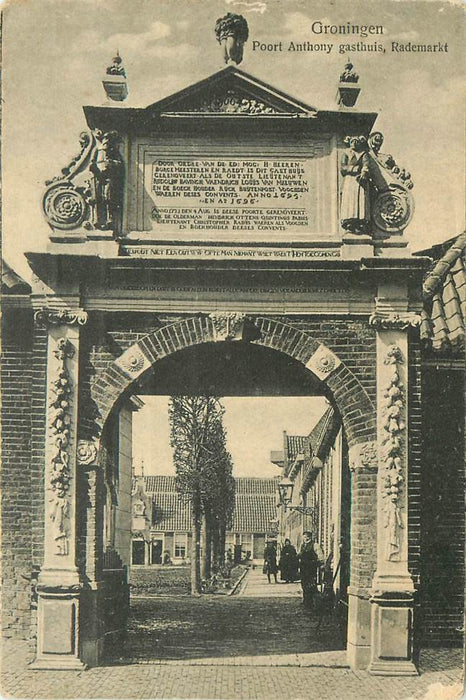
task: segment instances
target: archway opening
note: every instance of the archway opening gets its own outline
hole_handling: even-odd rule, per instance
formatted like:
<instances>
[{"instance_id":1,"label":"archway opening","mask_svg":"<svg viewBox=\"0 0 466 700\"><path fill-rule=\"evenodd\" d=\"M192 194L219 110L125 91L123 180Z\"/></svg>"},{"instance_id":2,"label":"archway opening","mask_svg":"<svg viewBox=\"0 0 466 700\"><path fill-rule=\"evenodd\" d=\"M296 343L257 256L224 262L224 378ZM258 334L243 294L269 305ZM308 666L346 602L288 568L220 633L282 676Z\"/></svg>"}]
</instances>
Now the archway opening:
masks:
<instances>
[{"instance_id":1,"label":"archway opening","mask_svg":"<svg viewBox=\"0 0 466 700\"><path fill-rule=\"evenodd\" d=\"M150 397L167 397L173 395L213 395L222 397L228 418L229 404L240 408L252 426L260 422L265 405L274 422L275 439L265 447L272 471L263 477L252 460L249 470L241 471L242 508L264 508L264 499L244 491L255 486L254 481L271 496L274 516L247 531L237 522L229 534L228 544L238 565L245 568L245 579L262 578L250 597L241 581L235 594L222 596L208 595L197 602L188 596L186 561L190 550L189 519L182 515L183 506L175 501L173 467L166 463L169 447L165 444L160 463L146 452L155 449L150 425L167 420L166 415L154 412L145 430L133 430L140 444L133 446L132 501L130 522L132 606L129 642L118 658L205 658L211 656L249 656L338 650L344 648L345 601L349 567L349 479L347 447L339 413L325 384L295 359L276 350L241 341L221 343L205 343L178 351L156 362L122 394L109 418L103 436L104 442L115 440L110 428L132 395L150 403ZM263 549L266 539L275 536L280 547L288 536L299 551L304 529L312 529L321 543L330 576L325 582L341 599L339 627L328 615L323 625L316 611L307 628L300 623L286 629L287 621L300 612L301 590L298 581L286 597L280 590L258 594L267 580L262 574ZM277 483L284 474L291 475L295 483L293 502L287 513L276 509ZM248 617L259 618L263 614L277 623L266 632L257 623L254 636L236 626L243 613ZM202 606L208 598L212 616L201 639L192 632L206 613ZM105 520L115 518L109 498ZM324 590L324 570L319 578L319 594ZM172 608L163 602L168 594L174 596ZM263 441L251 446L258 452L265 450ZM311 638L310 631L319 621L319 633ZM299 510L300 506L314 511L312 518ZM281 422L279 414L286 402L289 406ZM296 451L298 443L307 450L306 454ZM283 645L277 642L281 630ZM163 639L154 648L154 639ZM116 452L109 443L106 450ZM104 533L109 531L108 524L104 524Z\"/></svg>"}]
</instances>

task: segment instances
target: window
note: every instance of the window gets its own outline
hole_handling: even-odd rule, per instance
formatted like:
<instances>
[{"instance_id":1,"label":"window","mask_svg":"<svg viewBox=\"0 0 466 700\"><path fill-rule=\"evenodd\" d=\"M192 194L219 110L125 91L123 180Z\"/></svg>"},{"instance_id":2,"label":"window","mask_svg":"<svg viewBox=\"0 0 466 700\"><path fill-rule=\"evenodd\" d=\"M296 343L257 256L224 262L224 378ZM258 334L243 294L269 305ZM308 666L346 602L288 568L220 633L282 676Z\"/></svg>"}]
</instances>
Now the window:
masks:
<instances>
[{"instance_id":1,"label":"window","mask_svg":"<svg viewBox=\"0 0 466 700\"><path fill-rule=\"evenodd\" d=\"M187 536L186 532L181 534L175 534L174 541L174 558L186 558L187 548Z\"/></svg>"}]
</instances>

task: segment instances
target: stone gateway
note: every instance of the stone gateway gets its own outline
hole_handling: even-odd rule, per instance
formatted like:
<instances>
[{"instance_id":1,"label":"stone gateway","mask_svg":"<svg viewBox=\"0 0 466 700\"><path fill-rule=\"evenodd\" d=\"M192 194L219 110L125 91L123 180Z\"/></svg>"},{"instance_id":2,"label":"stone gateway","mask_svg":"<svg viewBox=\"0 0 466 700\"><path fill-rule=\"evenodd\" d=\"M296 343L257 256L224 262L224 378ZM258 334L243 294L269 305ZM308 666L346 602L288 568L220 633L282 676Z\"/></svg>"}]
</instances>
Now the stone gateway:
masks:
<instances>
[{"instance_id":1,"label":"stone gateway","mask_svg":"<svg viewBox=\"0 0 466 700\"><path fill-rule=\"evenodd\" d=\"M46 184L41 205L51 231L48 252L26 254L35 277L31 289L12 273L6 276L3 382L4 488L11 505L22 511L22 542L15 541L15 521L7 503L3 509L5 624L10 634L36 639L35 669L66 669L101 664L108 640L124 632L129 602L127 569L130 564L131 526L130 522L132 417L141 393L176 392L176 380L203 371L219 394L235 390L234 382L258 377L257 392L265 394L301 392L328 397L341 430L341 471L351 509L345 529L349 544L342 581L348 604L347 658L351 667L377 674L416 675L415 652L430 613L424 596L420 555L425 544L422 513L421 374L420 332L435 315L437 288L427 303L421 284L432 259L426 255L411 256L403 234L413 213L412 178L391 156L380 153L381 141L372 134L377 114L357 110L358 77L349 63L338 86L338 109L321 111L238 69L248 32L229 17L217 30L227 66L209 77L145 108L131 109L122 104L128 91L120 56L103 81L110 101L104 106L86 106L77 156ZM381 34L379 26L344 32ZM454 260L458 285L462 252Z\"/></svg>"}]
</instances>

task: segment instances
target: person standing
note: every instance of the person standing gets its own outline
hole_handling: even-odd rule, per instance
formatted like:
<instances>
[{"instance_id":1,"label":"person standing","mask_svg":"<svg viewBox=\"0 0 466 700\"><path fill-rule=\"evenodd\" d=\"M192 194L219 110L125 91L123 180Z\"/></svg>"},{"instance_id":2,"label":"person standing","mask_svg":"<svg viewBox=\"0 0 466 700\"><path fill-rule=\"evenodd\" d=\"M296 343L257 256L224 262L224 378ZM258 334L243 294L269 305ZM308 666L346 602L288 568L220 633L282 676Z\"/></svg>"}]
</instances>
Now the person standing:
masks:
<instances>
[{"instance_id":1,"label":"person standing","mask_svg":"<svg viewBox=\"0 0 466 700\"><path fill-rule=\"evenodd\" d=\"M277 583L277 572L278 570L276 558L277 554L276 549L276 543L273 541L267 541L264 552L264 563L263 572L267 574L268 582L271 583L271 575L275 576L274 577L275 583Z\"/></svg>"},{"instance_id":2,"label":"person standing","mask_svg":"<svg viewBox=\"0 0 466 700\"><path fill-rule=\"evenodd\" d=\"M296 549L291 543L290 539L286 538L284 544L281 550L280 557L279 566L281 573L281 579L286 583L293 582L297 576L298 560Z\"/></svg>"},{"instance_id":3,"label":"person standing","mask_svg":"<svg viewBox=\"0 0 466 700\"><path fill-rule=\"evenodd\" d=\"M323 565L324 561L324 554L319 544L315 542L312 532L306 530L303 534L303 542L300 549L299 560L301 581L301 585L303 593L303 606L310 610L313 606L317 590L317 574L319 567Z\"/></svg>"}]
</instances>

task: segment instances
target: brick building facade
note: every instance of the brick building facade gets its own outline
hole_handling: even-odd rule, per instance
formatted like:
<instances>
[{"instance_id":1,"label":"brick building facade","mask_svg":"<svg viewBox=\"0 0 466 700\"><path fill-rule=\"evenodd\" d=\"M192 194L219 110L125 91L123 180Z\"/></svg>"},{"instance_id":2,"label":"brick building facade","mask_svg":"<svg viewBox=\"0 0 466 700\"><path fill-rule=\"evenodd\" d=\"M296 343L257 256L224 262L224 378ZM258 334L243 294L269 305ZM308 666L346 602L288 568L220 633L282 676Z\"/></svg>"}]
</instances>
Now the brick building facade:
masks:
<instances>
[{"instance_id":1,"label":"brick building facade","mask_svg":"<svg viewBox=\"0 0 466 700\"><path fill-rule=\"evenodd\" d=\"M181 564L190 560L192 543L191 530L192 522L190 505L176 490L175 477L167 475L137 476L133 485L133 508L132 529L133 565L172 564ZM235 481L235 505L231 526L226 533L226 552L230 552L231 559L262 561L266 537L274 526L277 515L276 505L277 495L277 480L269 478L245 478L237 477Z\"/></svg>"}]
</instances>

